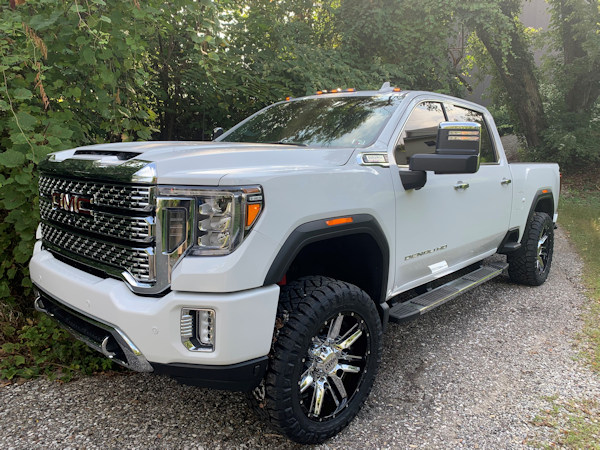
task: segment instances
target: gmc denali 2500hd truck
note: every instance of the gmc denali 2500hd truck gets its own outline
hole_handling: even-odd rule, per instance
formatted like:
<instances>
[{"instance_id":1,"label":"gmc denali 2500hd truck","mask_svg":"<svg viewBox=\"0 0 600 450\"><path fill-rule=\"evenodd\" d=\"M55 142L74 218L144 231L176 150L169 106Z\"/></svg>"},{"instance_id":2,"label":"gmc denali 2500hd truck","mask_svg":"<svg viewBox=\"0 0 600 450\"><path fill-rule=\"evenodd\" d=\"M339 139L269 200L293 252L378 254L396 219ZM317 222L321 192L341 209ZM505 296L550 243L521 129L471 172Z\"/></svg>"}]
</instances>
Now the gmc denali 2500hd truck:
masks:
<instances>
[{"instance_id":1,"label":"gmc denali 2500hd truck","mask_svg":"<svg viewBox=\"0 0 600 450\"><path fill-rule=\"evenodd\" d=\"M414 318L507 270L512 281L534 286L544 283L551 267L559 191L559 172L556 164L508 164L492 115L479 105L436 93L398 90L387 83L378 91L336 90L284 101L260 110L211 142L135 142L93 145L54 153L39 166L41 222L30 267L32 280L38 291L35 308L55 318L78 338L114 361L136 371L166 374L187 384L245 391L251 405L280 432L299 443L319 443L337 433L353 419L371 390L382 352L382 330L388 321L400 322ZM497 253L507 255L503 258L485 259Z\"/></svg>"}]
</instances>

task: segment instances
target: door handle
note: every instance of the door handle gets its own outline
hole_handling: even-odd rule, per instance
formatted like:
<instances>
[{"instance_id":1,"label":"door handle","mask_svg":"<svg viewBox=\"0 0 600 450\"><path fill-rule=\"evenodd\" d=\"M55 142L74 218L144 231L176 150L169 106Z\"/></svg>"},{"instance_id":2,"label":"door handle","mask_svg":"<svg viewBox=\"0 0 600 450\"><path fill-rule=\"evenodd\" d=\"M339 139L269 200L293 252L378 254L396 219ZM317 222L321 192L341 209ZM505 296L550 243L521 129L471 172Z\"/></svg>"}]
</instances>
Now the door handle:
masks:
<instances>
[{"instance_id":1,"label":"door handle","mask_svg":"<svg viewBox=\"0 0 600 450\"><path fill-rule=\"evenodd\" d=\"M455 190L465 190L470 187L469 183L465 183L461 181L459 181L454 187Z\"/></svg>"},{"instance_id":2,"label":"door handle","mask_svg":"<svg viewBox=\"0 0 600 450\"><path fill-rule=\"evenodd\" d=\"M511 179L503 178L501 181L501 185L509 185L512 181Z\"/></svg>"}]
</instances>

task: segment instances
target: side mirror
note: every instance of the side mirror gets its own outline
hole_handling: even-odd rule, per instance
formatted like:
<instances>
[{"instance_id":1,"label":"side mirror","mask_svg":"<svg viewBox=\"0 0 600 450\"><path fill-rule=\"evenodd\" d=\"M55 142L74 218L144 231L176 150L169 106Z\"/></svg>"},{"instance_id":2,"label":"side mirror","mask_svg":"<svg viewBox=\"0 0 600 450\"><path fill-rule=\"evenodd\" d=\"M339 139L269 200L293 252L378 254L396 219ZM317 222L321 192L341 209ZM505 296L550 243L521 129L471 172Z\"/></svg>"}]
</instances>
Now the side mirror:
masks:
<instances>
[{"instance_id":1,"label":"side mirror","mask_svg":"<svg viewBox=\"0 0 600 450\"><path fill-rule=\"evenodd\" d=\"M436 150L434 154L416 154L411 157L409 163L409 169L416 171L433 171L437 174L455 174L474 173L478 171L481 140L481 125L474 122L444 122L439 124L436 145Z\"/></svg>"},{"instance_id":2,"label":"side mirror","mask_svg":"<svg viewBox=\"0 0 600 450\"><path fill-rule=\"evenodd\" d=\"M214 140L219 137L224 133L224 129L221 127L215 127L213 131L212 140Z\"/></svg>"}]
</instances>

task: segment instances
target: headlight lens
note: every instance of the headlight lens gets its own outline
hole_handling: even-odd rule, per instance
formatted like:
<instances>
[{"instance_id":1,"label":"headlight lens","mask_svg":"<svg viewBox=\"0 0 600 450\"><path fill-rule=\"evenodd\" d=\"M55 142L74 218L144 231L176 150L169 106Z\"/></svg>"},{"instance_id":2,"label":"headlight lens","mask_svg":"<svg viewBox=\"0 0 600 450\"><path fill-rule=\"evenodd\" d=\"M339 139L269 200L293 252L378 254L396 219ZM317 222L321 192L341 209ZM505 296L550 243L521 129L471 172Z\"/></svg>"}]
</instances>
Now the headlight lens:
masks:
<instances>
[{"instance_id":1,"label":"headlight lens","mask_svg":"<svg viewBox=\"0 0 600 450\"><path fill-rule=\"evenodd\" d=\"M193 217L194 230L192 244L189 249L189 255L226 255L234 251L242 242L258 219L265 203L261 186L248 186L238 188L197 189L193 188L161 188L160 195L183 197L192 200L194 206ZM178 233L169 231L169 237L172 233L175 241ZM170 227L175 221L169 220L166 225Z\"/></svg>"}]
</instances>

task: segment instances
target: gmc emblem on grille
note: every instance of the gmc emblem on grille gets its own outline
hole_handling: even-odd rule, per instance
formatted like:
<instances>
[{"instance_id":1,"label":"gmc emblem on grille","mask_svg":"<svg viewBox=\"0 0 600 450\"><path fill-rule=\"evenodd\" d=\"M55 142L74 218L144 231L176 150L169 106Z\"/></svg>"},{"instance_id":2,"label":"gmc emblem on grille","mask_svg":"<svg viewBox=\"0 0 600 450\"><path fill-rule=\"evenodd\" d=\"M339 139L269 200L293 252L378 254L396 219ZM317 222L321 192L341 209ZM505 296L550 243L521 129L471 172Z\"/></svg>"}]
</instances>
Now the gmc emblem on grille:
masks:
<instances>
[{"instance_id":1,"label":"gmc emblem on grille","mask_svg":"<svg viewBox=\"0 0 600 450\"><path fill-rule=\"evenodd\" d=\"M78 195L66 193L60 193L56 192L52 194L52 204L54 208L85 215L92 215L92 210L88 208L91 203L91 198L83 197Z\"/></svg>"}]
</instances>

